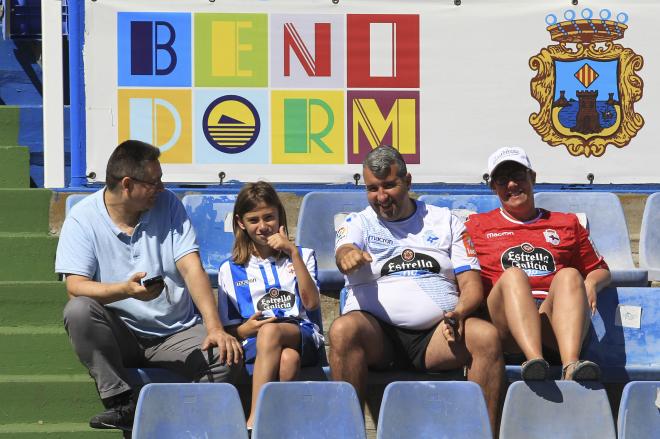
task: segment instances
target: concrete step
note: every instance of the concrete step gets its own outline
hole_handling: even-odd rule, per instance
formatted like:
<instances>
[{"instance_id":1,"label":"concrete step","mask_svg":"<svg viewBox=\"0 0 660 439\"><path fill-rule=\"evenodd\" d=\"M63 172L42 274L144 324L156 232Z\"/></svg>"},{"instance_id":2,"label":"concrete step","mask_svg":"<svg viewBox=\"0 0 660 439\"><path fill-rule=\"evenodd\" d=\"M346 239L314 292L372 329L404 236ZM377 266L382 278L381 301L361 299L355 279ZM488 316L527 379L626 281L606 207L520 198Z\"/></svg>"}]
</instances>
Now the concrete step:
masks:
<instances>
[{"instance_id":1,"label":"concrete step","mask_svg":"<svg viewBox=\"0 0 660 439\"><path fill-rule=\"evenodd\" d=\"M53 281L58 279L54 271L55 254L58 241L57 237L45 234L23 233L6 233L0 231L0 281Z\"/></svg>"},{"instance_id":2,"label":"concrete step","mask_svg":"<svg viewBox=\"0 0 660 439\"><path fill-rule=\"evenodd\" d=\"M3 207L0 213L0 231L5 232L16 232L49 233L49 209L51 196L52 194L50 190L42 189L14 189L0 188L0 203Z\"/></svg>"},{"instance_id":3,"label":"concrete step","mask_svg":"<svg viewBox=\"0 0 660 439\"><path fill-rule=\"evenodd\" d=\"M18 145L20 126L20 107L13 105L2 105L0 108L0 146L11 146Z\"/></svg>"},{"instance_id":4,"label":"concrete step","mask_svg":"<svg viewBox=\"0 0 660 439\"><path fill-rule=\"evenodd\" d=\"M88 375L30 375L16 376L0 375L0 427L9 425L24 424L36 425L56 423L77 423L86 422L94 415L104 409L96 391L95 385Z\"/></svg>"},{"instance_id":5,"label":"concrete step","mask_svg":"<svg viewBox=\"0 0 660 439\"><path fill-rule=\"evenodd\" d=\"M30 184L29 173L29 151L27 147L17 146L0 146L0 188L29 188ZM6 133L2 131L11 123L3 119L5 113L0 111L0 134L0 144L2 144Z\"/></svg>"},{"instance_id":6,"label":"concrete step","mask_svg":"<svg viewBox=\"0 0 660 439\"><path fill-rule=\"evenodd\" d=\"M16 327L0 327L0 356L3 365L1 369L3 376L44 375L62 375L87 374L87 370L79 361L62 326L54 327L36 327L32 326Z\"/></svg>"},{"instance_id":7,"label":"concrete step","mask_svg":"<svg viewBox=\"0 0 660 439\"><path fill-rule=\"evenodd\" d=\"M6 429L0 426L0 438L25 439L85 439L106 438L110 439L117 438L123 438L122 433L116 430L95 430L91 428L85 423L80 424L68 423L63 423L59 424L43 424L39 425L23 424L8 425Z\"/></svg>"},{"instance_id":8,"label":"concrete step","mask_svg":"<svg viewBox=\"0 0 660 439\"><path fill-rule=\"evenodd\" d=\"M0 327L29 326L62 326L62 311L67 301L67 296L64 283L59 281L27 281L23 282L0 282Z\"/></svg>"},{"instance_id":9,"label":"concrete step","mask_svg":"<svg viewBox=\"0 0 660 439\"><path fill-rule=\"evenodd\" d=\"M91 439L104 438L111 439L118 438L123 438L123 434L116 430L104 430L92 429L86 423L53 423L31 424L20 424L0 425L0 438L15 439Z\"/></svg>"}]
</instances>

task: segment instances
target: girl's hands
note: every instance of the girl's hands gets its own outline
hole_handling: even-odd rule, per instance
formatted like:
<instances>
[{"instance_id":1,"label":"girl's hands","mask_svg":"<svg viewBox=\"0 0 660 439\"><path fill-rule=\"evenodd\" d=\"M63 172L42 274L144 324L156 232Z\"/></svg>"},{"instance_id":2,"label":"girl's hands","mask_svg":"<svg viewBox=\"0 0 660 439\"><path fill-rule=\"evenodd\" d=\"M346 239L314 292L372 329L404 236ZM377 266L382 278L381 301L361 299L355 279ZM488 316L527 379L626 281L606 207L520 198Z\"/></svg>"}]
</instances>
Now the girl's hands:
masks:
<instances>
[{"instance_id":1,"label":"girl's hands","mask_svg":"<svg viewBox=\"0 0 660 439\"><path fill-rule=\"evenodd\" d=\"M277 251L281 251L285 253L290 257L296 250L295 244L289 240L285 230L284 226L280 226L279 232L272 235L267 238L267 244L273 249Z\"/></svg>"},{"instance_id":2,"label":"girl's hands","mask_svg":"<svg viewBox=\"0 0 660 439\"><path fill-rule=\"evenodd\" d=\"M276 317L263 317L262 311L258 311L254 314L237 328L237 333L241 339L245 339L256 335L258 331L264 324L274 322L276 321Z\"/></svg>"}]
</instances>

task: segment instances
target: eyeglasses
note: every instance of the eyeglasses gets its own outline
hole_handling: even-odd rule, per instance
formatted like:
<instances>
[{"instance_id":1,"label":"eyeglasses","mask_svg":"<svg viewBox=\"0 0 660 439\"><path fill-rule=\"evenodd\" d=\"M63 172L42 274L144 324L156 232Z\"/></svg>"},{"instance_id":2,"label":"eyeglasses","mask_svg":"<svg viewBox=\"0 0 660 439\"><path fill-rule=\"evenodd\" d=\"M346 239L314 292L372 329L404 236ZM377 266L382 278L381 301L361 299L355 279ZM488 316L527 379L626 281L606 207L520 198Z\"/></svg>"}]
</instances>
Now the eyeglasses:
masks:
<instances>
[{"instance_id":1,"label":"eyeglasses","mask_svg":"<svg viewBox=\"0 0 660 439\"><path fill-rule=\"evenodd\" d=\"M161 179L155 180L157 181L151 181L153 182L143 180L133 177L128 176L130 179L136 182L141 183L153 189L163 186L163 183Z\"/></svg>"},{"instance_id":2,"label":"eyeglasses","mask_svg":"<svg viewBox=\"0 0 660 439\"><path fill-rule=\"evenodd\" d=\"M494 176L492 181L499 186L504 186L511 181L518 183L523 181L527 178L528 170L522 169L511 172L507 174L503 174Z\"/></svg>"}]
</instances>

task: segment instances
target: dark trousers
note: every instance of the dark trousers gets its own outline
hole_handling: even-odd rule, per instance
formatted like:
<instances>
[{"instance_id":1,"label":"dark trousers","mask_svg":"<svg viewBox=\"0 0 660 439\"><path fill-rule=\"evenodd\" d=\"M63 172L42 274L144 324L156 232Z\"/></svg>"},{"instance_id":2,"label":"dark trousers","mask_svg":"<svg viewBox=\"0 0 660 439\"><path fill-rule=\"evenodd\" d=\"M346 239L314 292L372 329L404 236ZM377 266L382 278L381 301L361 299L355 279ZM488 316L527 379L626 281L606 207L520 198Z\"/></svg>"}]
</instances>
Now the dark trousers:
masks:
<instances>
[{"instance_id":1,"label":"dark trousers","mask_svg":"<svg viewBox=\"0 0 660 439\"><path fill-rule=\"evenodd\" d=\"M147 338L139 336L124 324L112 310L87 297L76 297L69 300L64 310L64 325L78 358L88 369L91 376L95 380L100 398L106 399L133 389L127 379L125 368L146 367L167 368L195 382L228 382L235 383L239 376L242 365L227 366L218 362L217 349L202 351L200 347L207 334L203 324L198 324L190 328L165 337Z\"/></svg>"}]
</instances>

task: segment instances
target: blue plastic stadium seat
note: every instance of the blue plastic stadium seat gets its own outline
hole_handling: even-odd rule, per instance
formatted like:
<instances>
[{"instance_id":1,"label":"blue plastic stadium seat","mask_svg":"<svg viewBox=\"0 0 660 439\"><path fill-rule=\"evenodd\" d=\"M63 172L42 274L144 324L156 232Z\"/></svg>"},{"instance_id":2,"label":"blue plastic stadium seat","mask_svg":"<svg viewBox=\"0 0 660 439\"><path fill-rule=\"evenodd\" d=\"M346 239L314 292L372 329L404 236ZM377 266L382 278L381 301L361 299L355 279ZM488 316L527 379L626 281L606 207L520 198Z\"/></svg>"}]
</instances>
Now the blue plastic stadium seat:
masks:
<instances>
[{"instance_id":1,"label":"blue plastic stadium seat","mask_svg":"<svg viewBox=\"0 0 660 439\"><path fill-rule=\"evenodd\" d=\"M188 383L192 380L187 379L186 377L182 376L171 370L163 368L127 368L126 370L128 381L134 386L140 387L152 383Z\"/></svg>"},{"instance_id":2,"label":"blue plastic stadium seat","mask_svg":"<svg viewBox=\"0 0 660 439\"><path fill-rule=\"evenodd\" d=\"M254 429L252 435L253 439L281 438L294 439L312 438L319 439L333 439L348 438L355 439L366 438L363 414L354 388L346 382L302 382L273 382L265 384L260 392L256 408Z\"/></svg>"},{"instance_id":3,"label":"blue plastic stadium seat","mask_svg":"<svg viewBox=\"0 0 660 439\"><path fill-rule=\"evenodd\" d=\"M549 381L527 382L520 381L511 384L506 395L501 422L500 437L508 439L546 439L551 438L574 439L594 438L603 439L614 439L616 435L610 407L605 389L600 383L579 383L572 381Z\"/></svg>"},{"instance_id":4,"label":"blue plastic stadium seat","mask_svg":"<svg viewBox=\"0 0 660 439\"><path fill-rule=\"evenodd\" d=\"M598 312L592 317L592 330L588 336L584 350L584 357L600 364L602 371L603 382L626 382L636 380L660 380L660 288L620 288L606 288L598 294L597 303ZM640 327L636 327L633 315L637 311L641 312Z\"/></svg>"},{"instance_id":5,"label":"blue plastic stadium seat","mask_svg":"<svg viewBox=\"0 0 660 439\"><path fill-rule=\"evenodd\" d=\"M584 343L581 356L599 364L602 372L601 381L607 383L624 383L634 380L660 380L660 288L630 287L609 287L598 293L596 314L591 318L592 324ZM627 326L634 326L626 306L638 307L641 314L640 327L621 327L622 320ZM520 366L507 365L506 370L508 381L516 381L520 379ZM558 365L550 368L550 376L558 380L562 372Z\"/></svg>"},{"instance_id":6,"label":"blue plastic stadium seat","mask_svg":"<svg viewBox=\"0 0 660 439\"><path fill-rule=\"evenodd\" d=\"M535 201L537 206L554 211L578 213L586 214L590 235L596 246L598 251L603 255L611 270L612 276L612 286L648 286L648 274L646 270L636 268L632 258L629 235L623 210L618 197L614 193L600 192L540 192L535 194Z\"/></svg>"},{"instance_id":7,"label":"blue plastic stadium seat","mask_svg":"<svg viewBox=\"0 0 660 439\"><path fill-rule=\"evenodd\" d=\"M150 384L142 388L137 405L132 435L133 439L203 438L220 437L225 438L248 439L244 414L238 392L233 385L225 383L188 383L184 384Z\"/></svg>"},{"instance_id":8,"label":"blue plastic stadium seat","mask_svg":"<svg viewBox=\"0 0 660 439\"><path fill-rule=\"evenodd\" d=\"M496 195L460 195L445 194L441 195L423 195L419 197L419 200L431 205L448 208L454 210L460 209L480 213L487 212L500 207L500 201Z\"/></svg>"},{"instance_id":9,"label":"blue plastic stadium seat","mask_svg":"<svg viewBox=\"0 0 660 439\"><path fill-rule=\"evenodd\" d=\"M209 277L213 286L217 288L217 277L219 265L230 256L234 239L232 221L232 215L236 195L187 195L182 198L182 202L190 218L192 224L196 232L198 243L200 247L200 256L203 266Z\"/></svg>"},{"instance_id":10,"label":"blue plastic stadium seat","mask_svg":"<svg viewBox=\"0 0 660 439\"><path fill-rule=\"evenodd\" d=\"M484 398L481 389L476 383L463 381L410 381L408 382L394 382L387 385L381 402L377 431L377 439L422 438L440 437L453 438L492 438L488 415Z\"/></svg>"},{"instance_id":11,"label":"blue plastic stadium seat","mask_svg":"<svg viewBox=\"0 0 660 439\"><path fill-rule=\"evenodd\" d=\"M642 220L639 247L639 259L640 267L648 270L650 281L660 281L660 191L649 196L646 202Z\"/></svg>"},{"instance_id":12,"label":"blue plastic stadium seat","mask_svg":"<svg viewBox=\"0 0 660 439\"><path fill-rule=\"evenodd\" d=\"M335 214L362 211L368 204L366 194L362 192L347 192L328 191L324 192L310 192L304 196L300 209L297 226L296 244L316 250L319 282L322 290L339 290L344 284L344 277L338 270L335 263L334 251L335 235Z\"/></svg>"},{"instance_id":13,"label":"blue plastic stadium seat","mask_svg":"<svg viewBox=\"0 0 660 439\"><path fill-rule=\"evenodd\" d=\"M660 408L658 400L660 397L660 381L649 381L647 382L638 381L628 383L624 388L619 408L617 427L619 439L630 439L658 437L660 434Z\"/></svg>"},{"instance_id":14,"label":"blue plastic stadium seat","mask_svg":"<svg viewBox=\"0 0 660 439\"><path fill-rule=\"evenodd\" d=\"M73 206L83 199L89 195L87 194L71 194L66 198L65 207L65 215L68 215L69 212Z\"/></svg>"}]
</instances>

